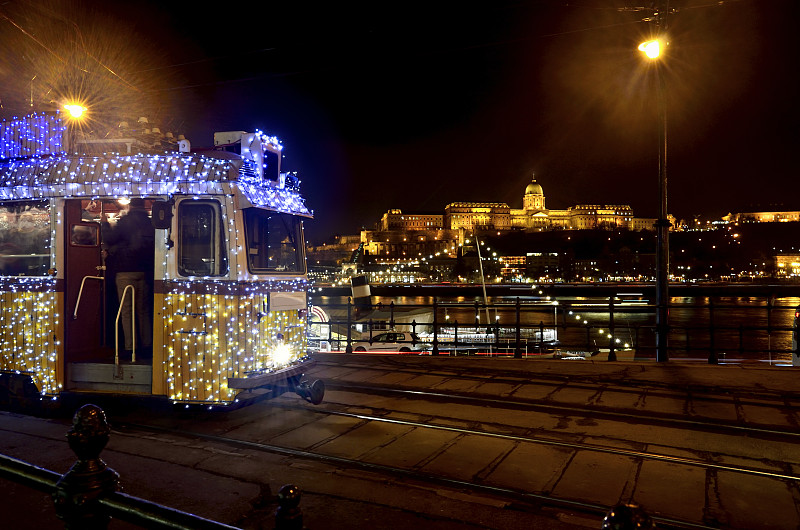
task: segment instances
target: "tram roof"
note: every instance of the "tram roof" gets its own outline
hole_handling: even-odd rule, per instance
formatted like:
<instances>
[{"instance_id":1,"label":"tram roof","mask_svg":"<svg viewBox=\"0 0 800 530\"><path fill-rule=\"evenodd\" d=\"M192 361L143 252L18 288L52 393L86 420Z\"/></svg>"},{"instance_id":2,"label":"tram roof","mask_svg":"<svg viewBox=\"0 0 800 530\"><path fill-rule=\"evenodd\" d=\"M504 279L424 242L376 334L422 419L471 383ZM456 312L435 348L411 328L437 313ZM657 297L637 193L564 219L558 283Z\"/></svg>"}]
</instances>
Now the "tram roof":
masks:
<instances>
[{"instance_id":1,"label":"tram roof","mask_svg":"<svg viewBox=\"0 0 800 530\"><path fill-rule=\"evenodd\" d=\"M240 192L251 205L309 217L312 215L298 192L279 186L276 182L260 178L248 163L239 157L223 156L217 157L206 154L167 152L158 154L57 155L0 160L0 200L36 199L62 197L146 196L183 194L199 195Z\"/></svg>"}]
</instances>

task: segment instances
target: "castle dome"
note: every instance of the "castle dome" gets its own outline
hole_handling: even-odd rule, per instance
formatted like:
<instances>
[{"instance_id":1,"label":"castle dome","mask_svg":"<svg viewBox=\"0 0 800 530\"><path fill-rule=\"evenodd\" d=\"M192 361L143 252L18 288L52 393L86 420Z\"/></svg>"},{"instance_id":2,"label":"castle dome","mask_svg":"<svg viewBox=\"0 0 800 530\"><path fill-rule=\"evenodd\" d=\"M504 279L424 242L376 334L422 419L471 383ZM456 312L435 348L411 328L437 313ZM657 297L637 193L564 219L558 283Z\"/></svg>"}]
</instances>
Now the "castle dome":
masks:
<instances>
[{"instance_id":1,"label":"castle dome","mask_svg":"<svg viewBox=\"0 0 800 530\"><path fill-rule=\"evenodd\" d=\"M543 190L540 184L536 182L535 178L533 178L531 183L529 183L525 190L525 195L536 195L543 196Z\"/></svg>"}]
</instances>

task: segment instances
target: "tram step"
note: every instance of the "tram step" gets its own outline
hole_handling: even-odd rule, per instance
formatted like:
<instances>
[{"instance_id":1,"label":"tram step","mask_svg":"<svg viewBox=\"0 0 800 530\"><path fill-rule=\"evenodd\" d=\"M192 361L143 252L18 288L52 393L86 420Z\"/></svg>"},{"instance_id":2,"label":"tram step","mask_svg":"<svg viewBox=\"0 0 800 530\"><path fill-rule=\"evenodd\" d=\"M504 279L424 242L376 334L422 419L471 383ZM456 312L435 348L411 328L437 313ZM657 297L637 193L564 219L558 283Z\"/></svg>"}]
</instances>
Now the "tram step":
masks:
<instances>
[{"instance_id":1,"label":"tram step","mask_svg":"<svg viewBox=\"0 0 800 530\"><path fill-rule=\"evenodd\" d=\"M90 390L145 394L150 394L152 390L152 366L144 364L121 364L116 366L112 363L68 363L68 390Z\"/></svg>"}]
</instances>

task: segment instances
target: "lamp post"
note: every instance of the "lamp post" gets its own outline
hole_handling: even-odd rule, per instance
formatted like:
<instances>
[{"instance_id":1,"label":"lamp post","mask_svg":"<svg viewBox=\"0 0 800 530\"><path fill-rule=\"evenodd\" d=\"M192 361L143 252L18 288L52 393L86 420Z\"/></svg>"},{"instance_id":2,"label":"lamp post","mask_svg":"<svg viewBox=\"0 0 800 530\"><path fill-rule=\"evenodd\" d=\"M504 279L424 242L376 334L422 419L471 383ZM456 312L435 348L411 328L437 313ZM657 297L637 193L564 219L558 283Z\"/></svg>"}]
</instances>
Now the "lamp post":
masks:
<instances>
[{"instance_id":1,"label":"lamp post","mask_svg":"<svg viewBox=\"0 0 800 530\"><path fill-rule=\"evenodd\" d=\"M658 161L658 193L660 206L658 219L656 223L657 237L656 270L656 362L668 362L668 305L669 301L668 288L669 262L669 221L667 217L667 121L665 76L662 70L663 66L659 60L667 41L656 39L640 44L639 49L651 60L656 61L655 68L657 83L658 116L659 126L658 142L659 146ZM660 22L662 31L666 29L666 8L658 13L664 17Z\"/></svg>"}]
</instances>

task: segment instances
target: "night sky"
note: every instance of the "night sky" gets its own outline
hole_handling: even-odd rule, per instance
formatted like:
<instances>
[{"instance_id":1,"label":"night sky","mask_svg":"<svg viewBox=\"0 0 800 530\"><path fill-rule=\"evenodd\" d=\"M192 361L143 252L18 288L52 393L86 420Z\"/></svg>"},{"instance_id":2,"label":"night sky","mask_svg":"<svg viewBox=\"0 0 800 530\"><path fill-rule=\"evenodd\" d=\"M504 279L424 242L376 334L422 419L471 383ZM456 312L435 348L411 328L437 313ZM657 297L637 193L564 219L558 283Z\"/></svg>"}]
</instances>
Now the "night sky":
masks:
<instances>
[{"instance_id":1,"label":"night sky","mask_svg":"<svg viewBox=\"0 0 800 530\"><path fill-rule=\"evenodd\" d=\"M652 11L619 11L620 7L651 2L596 1L394 2L316 2L192 4L154 1L84 2L7 2L2 5L0 84L3 117L27 113L32 92L37 105L74 83L108 115L116 108L132 113L135 99L163 129L185 134L196 147L212 144L213 131L260 129L284 141L285 169L298 171L316 220L307 224L312 241L369 227L390 207L410 212L442 212L447 203L457 201L499 201L521 208L521 195L533 172L544 189L548 208L561 209L580 203L629 203L638 217L657 216L657 119L654 74L635 47L653 28L640 20ZM797 26L800 4L797 0L671 1L670 45L666 62L669 132L668 168L670 212L682 218L754 209L799 209L796 158L800 137Z\"/></svg>"}]
</instances>

